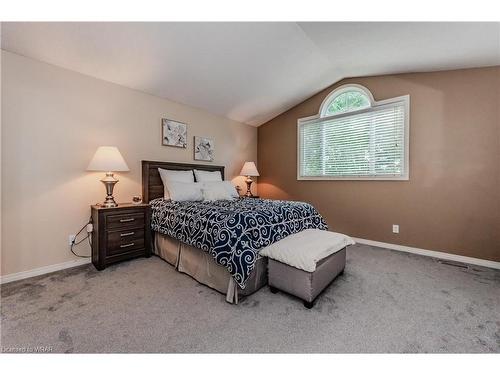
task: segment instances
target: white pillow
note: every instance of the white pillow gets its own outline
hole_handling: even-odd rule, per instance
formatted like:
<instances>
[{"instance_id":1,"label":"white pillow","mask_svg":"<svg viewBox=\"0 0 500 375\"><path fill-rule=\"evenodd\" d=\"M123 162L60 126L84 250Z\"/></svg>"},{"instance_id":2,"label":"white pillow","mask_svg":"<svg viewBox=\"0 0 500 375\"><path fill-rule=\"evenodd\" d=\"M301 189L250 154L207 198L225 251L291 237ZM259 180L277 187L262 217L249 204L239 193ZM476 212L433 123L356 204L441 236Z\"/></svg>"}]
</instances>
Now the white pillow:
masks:
<instances>
[{"instance_id":1,"label":"white pillow","mask_svg":"<svg viewBox=\"0 0 500 375\"><path fill-rule=\"evenodd\" d=\"M167 186L171 201L199 201L203 200L202 186L198 183L188 183L172 181L168 181Z\"/></svg>"},{"instance_id":2,"label":"white pillow","mask_svg":"<svg viewBox=\"0 0 500 375\"><path fill-rule=\"evenodd\" d=\"M177 182L190 183L194 183L194 178L192 170L182 171L162 169L163 168L158 168L159 173L164 186L164 199L170 199L170 195L167 186L168 182Z\"/></svg>"},{"instance_id":3,"label":"white pillow","mask_svg":"<svg viewBox=\"0 0 500 375\"><path fill-rule=\"evenodd\" d=\"M220 181L218 182L205 182L201 183L202 185L202 189L206 190L213 189L219 189L216 187L221 186L224 188L231 198L222 198L225 199L237 198L240 196L239 195L234 185L229 181Z\"/></svg>"},{"instance_id":4,"label":"white pillow","mask_svg":"<svg viewBox=\"0 0 500 375\"><path fill-rule=\"evenodd\" d=\"M206 186L202 188L203 194L203 200L208 201L228 200L232 200L233 198L226 189L223 185L217 184L218 185Z\"/></svg>"},{"instance_id":5,"label":"white pillow","mask_svg":"<svg viewBox=\"0 0 500 375\"><path fill-rule=\"evenodd\" d=\"M220 171L211 171L213 172L197 170L195 168L194 173L197 182L221 182L222 180L222 176Z\"/></svg>"},{"instance_id":6,"label":"white pillow","mask_svg":"<svg viewBox=\"0 0 500 375\"><path fill-rule=\"evenodd\" d=\"M203 200L207 201L224 200L230 200L235 199L228 190L223 182L218 182L212 183L202 183Z\"/></svg>"}]
</instances>

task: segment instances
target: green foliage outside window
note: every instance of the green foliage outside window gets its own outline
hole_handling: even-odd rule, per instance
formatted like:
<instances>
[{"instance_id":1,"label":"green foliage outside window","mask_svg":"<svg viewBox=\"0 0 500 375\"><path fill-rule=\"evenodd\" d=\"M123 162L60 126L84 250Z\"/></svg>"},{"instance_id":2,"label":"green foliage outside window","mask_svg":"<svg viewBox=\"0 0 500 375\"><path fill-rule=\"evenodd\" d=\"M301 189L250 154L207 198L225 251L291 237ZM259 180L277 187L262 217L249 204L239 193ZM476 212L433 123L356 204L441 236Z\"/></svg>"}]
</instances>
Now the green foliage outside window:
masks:
<instances>
[{"instance_id":1,"label":"green foliage outside window","mask_svg":"<svg viewBox=\"0 0 500 375\"><path fill-rule=\"evenodd\" d=\"M365 108L370 106L370 101L366 95L360 92L356 91L348 91L338 96L332 101L327 110L326 115L327 116L348 112Z\"/></svg>"}]
</instances>

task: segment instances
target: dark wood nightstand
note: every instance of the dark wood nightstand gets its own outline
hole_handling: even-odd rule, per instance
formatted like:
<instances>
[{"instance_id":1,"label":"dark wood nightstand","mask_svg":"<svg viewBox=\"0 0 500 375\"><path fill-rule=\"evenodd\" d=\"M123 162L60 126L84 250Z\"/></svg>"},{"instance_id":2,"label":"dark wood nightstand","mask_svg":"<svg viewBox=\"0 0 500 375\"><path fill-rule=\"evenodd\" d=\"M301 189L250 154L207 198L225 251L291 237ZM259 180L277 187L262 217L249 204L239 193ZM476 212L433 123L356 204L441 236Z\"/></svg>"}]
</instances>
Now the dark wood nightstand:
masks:
<instances>
[{"instance_id":1,"label":"dark wood nightstand","mask_svg":"<svg viewBox=\"0 0 500 375\"><path fill-rule=\"evenodd\" d=\"M151 210L149 204L140 204L124 203L117 206L119 207L107 208L97 205L92 205L91 210L92 220L94 229L92 233L92 262L98 270L103 270L110 264L120 261L142 256L151 257L151 237L150 222Z\"/></svg>"}]
</instances>

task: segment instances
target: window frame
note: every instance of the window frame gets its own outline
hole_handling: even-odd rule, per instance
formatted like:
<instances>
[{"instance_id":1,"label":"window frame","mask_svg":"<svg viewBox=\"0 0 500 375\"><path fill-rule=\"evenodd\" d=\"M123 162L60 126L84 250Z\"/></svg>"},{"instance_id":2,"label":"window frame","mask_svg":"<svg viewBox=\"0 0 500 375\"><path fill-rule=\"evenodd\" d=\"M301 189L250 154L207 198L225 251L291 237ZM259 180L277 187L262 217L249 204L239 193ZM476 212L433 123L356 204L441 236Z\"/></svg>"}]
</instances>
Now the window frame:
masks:
<instances>
[{"instance_id":1,"label":"window frame","mask_svg":"<svg viewBox=\"0 0 500 375\"><path fill-rule=\"evenodd\" d=\"M358 84L347 84L339 87L332 91L323 101L316 115L301 118L297 120L297 180L317 180L370 181L409 181L409 162L410 104L410 95L405 95L378 101L374 100L373 96L367 88ZM312 122L318 122L318 120L330 120L365 113L373 112L384 107L390 107L397 104L403 104L404 108L404 174L400 176L381 175L379 176L374 175L364 176L301 176L301 169L302 159L300 130L302 125ZM369 98L371 105L358 110L350 111L328 116L324 116L330 104L337 96L349 91L356 91L361 92Z\"/></svg>"}]
</instances>

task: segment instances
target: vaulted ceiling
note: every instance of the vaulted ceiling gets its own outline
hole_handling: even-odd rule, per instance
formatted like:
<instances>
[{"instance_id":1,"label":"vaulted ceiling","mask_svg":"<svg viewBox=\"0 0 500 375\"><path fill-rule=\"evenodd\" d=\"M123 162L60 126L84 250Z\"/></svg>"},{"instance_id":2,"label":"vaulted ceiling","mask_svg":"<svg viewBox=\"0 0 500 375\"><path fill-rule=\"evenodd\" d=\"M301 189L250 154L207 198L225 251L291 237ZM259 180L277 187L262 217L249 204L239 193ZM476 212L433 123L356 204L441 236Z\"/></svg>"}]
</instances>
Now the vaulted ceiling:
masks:
<instances>
[{"instance_id":1,"label":"vaulted ceiling","mask_svg":"<svg viewBox=\"0 0 500 375\"><path fill-rule=\"evenodd\" d=\"M258 126L342 78L393 73L429 71L500 65L500 23L243 23L2 23L2 49L188 105L201 108L237 121Z\"/></svg>"}]
</instances>

